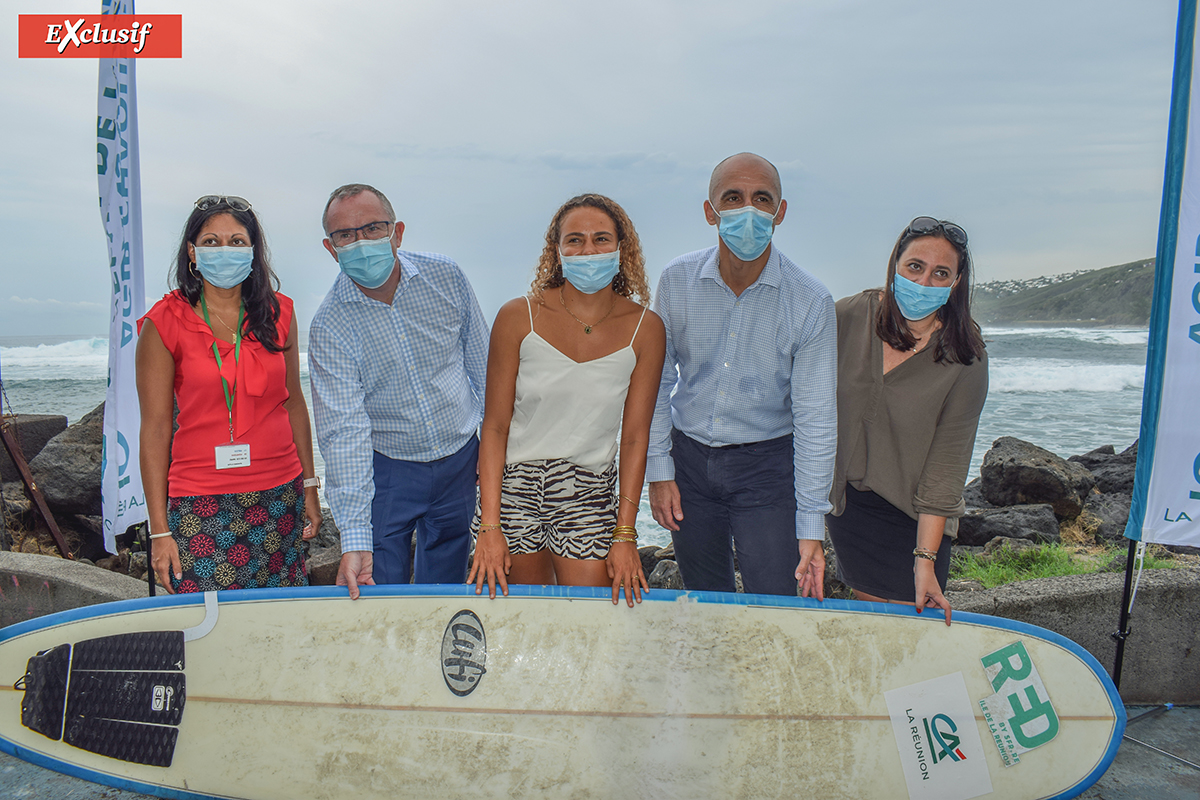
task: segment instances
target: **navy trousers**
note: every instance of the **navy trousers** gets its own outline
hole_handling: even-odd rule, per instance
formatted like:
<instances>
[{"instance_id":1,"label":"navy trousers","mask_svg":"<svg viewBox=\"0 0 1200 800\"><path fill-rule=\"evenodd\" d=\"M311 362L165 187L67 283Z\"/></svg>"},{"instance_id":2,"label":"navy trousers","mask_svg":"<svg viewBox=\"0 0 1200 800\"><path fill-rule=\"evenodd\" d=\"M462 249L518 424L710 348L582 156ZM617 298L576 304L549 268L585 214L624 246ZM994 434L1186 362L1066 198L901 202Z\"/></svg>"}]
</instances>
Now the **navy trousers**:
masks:
<instances>
[{"instance_id":1,"label":"navy trousers","mask_svg":"<svg viewBox=\"0 0 1200 800\"><path fill-rule=\"evenodd\" d=\"M745 592L796 596L795 569L800 561L795 530L795 492L792 436L729 448L709 448L674 429L672 453L684 518L672 536L682 580L688 589L735 592L733 546L736 550Z\"/></svg>"},{"instance_id":2,"label":"navy trousers","mask_svg":"<svg viewBox=\"0 0 1200 800\"><path fill-rule=\"evenodd\" d=\"M412 575L417 583L465 583L470 541L470 524L476 503L478 440L474 435L465 446L452 455L430 462L398 461L374 452L375 495L372 504L373 550L373 578L377 584L408 584ZM416 535L415 566L412 559L412 543L414 531Z\"/></svg>"}]
</instances>

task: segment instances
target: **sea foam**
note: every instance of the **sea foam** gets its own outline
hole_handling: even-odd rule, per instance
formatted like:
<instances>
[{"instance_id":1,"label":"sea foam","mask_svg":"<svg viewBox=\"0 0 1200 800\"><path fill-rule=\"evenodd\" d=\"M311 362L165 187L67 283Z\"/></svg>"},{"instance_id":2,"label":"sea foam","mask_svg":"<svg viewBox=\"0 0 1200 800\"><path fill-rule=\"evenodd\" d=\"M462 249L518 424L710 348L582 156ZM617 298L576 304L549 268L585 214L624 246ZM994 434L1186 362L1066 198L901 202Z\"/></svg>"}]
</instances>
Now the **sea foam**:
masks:
<instances>
[{"instance_id":1,"label":"sea foam","mask_svg":"<svg viewBox=\"0 0 1200 800\"><path fill-rule=\"evenodd\" d=\"M1099 364L1049 358L996 358L989 362L989 393L1121 392L1131 390L1141 391L1144 381L1145 367L1137 364Z\"/></svg>"},{"instance_id":2,"label":"sea foam","mask_svg":"<svg viewBox=\"0 0 1200 800\"><path fill-rule=\"evenodd\" d=\"M23 379L50 380L63 379L86 380L107 378L108 338L96 337L48 345L0 347L0 369L10 376L18 375Z\"/></svg>"},{"instance_id":3,"label":"sea foam","mask_svg":"<svg viewBox=\"0 0 1200 800\"><path fill-rule=\"evenodd\" d=\"M1002 337L1027 337L1040 340L1070 340L1105 345L1147 345L1149 334L1148 329L1086 328L984 328L983 333L985 340Z\"/></svg>"}]
</instances>

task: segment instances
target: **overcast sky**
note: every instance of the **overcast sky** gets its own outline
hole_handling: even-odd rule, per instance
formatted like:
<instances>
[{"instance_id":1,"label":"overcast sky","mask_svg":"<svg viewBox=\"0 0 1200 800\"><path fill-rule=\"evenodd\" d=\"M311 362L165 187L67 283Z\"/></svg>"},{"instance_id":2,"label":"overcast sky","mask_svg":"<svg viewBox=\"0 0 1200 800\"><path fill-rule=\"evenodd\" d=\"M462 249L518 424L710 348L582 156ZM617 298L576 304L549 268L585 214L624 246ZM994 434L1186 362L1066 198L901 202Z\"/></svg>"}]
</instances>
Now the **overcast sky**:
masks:
<instances>
[{"instance_id":1,"label":"overcast sky","mask_svg":"<svg viewBox=\"0 0 1200 800\"><path fill-rule=\"evenodd\" d=\"M783 252L825 282L836 298L882 282L890 246L909 219L921 213L955 220L969 231L979 281L1091 269L1153 256L1157 236L1177 7L1171 0L1066 0L898 3L881 0L523 2L415 0L346 3L138 0L137 12L183 14L184 58L137 62L147 296L161 297L183 223L198 195L235 193L251 200L266 229L275 267L304 327L336 276L336 264L321 247L320 213L331 189L346 182L370 182L389 196L406 227L404 248L447 253L463 266L489 320L504 301L526 291L550 216L564 200L585 190L609 194L629 211L642 239L652 284L671 257L716 243L701 210L712 166L733 152L756 151L779 166L789 208L774 240ZM96 61L17 59L18 13L98 14L101 0L21 0L4 4L0 217L6 249L0 273L0 335L107 335L109 281L95 170Z\"/></svg>"}]
</instances>

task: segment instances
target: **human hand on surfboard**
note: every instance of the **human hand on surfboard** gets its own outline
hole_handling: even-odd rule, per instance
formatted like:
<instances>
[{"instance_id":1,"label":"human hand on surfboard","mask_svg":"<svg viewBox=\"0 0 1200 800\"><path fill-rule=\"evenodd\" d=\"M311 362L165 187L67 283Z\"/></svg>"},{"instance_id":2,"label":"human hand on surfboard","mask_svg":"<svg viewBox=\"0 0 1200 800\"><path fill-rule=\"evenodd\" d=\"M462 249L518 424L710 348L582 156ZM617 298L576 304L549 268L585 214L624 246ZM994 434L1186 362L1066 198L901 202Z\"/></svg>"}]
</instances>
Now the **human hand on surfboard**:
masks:
<instances>
[{"instance_id":1,"label":"human hand on surfboard","mask_svg":"<svg viewBox=\"0 0 1200 800\"><path fill-rule=\"evenodd\" d=\"M653 516L657 523L667 529L673 531L679 531L678 521L684 519L682 510L680 494L675 480L651 481L649 487L649 498Z\"/></svg>"},{"instance_id":2,"label":"human hand on surfboard","mask_svg":"<svg viewBox=\"0 0 1200 800\"><path fill-rule=\"evenodd\" d=\"M348 586L350 597L353 600L359 598L359 585L375 585L372 575L373 569L373 555L371 551L350 551L343 554L334 585L343 586Z\"/></svg>"},{"instance_id":3,"label":"human hand on surfboard","mask_svg":"<svg viewBox=\"0 0 1200 800\"><path fill-rule=\"evenodd\" d=\"M801 597L814 597L819 601L824 601L824 582L825 562L823 544L822 540L799 539L798 544L800 560L795 573L795 577L799 584L799 592Z\"/></svg>"},{"instance_id":4,"label":"human hand on surfboard","mask_svg":"<svg viewBox=\"0 0 1200 800\"><path fill-rule=\"evenodd\" d=\"M503 595L507 597L508 591L507 577L511 568L511 558L507 544L502 532L494 527L480 531L477 537L473 563L467 579L467 584L474 583L477 595L482 593L482 584L486 579L490 598L496 598L496 585L499 584Z\"/></svg>"},{"instance_id":5,"label":"human hand on surfboard","mask_svg":"<svg viewBox=\"0 0 1200 800\"><path fill-rule=\"evenodd\" d=\"M951 625L951 607L949 601L945 598L935 574L933 561L917 558L915 562L914 569L915 579L915 605L918 613L929 607L944 609L946 626Z\"/></svg>"},{"instance_id":6,"label":"human hand on surfboard","mask_svg":"<svg viewBox=\"0 0 1200 800\"><path fill-rule=\"evenodd\" d=\"M643 591L650 591L642 568L640 555L635 542L613 542L606 560L608 576L612 581L612 600L614 605L618 605L621 588L624 587L627 604L632 608L636 602L640 603L642 599L641 595Z\"/></svg>"}]
</instances>

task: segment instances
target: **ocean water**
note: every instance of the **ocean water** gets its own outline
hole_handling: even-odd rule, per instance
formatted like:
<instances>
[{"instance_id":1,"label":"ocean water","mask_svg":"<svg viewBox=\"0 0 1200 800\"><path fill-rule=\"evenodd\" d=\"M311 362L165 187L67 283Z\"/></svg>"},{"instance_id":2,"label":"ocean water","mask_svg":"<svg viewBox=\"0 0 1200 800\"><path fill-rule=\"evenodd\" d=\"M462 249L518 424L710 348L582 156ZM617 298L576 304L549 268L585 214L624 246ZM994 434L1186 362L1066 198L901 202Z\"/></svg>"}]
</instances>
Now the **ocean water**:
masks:
<instances>
[{"instance_id":1,"label":"ocean water","mask_svg":"<svg viewBox=\"0 0 1200 800\"><path fill-rule=\"evenodd\" d=\"M1032 442L1066 458L1110 443L1119 451L1131 445L1138 435L1148 333L1143 329L1031 328L992 328L983 330L990 358L990 387L974 449L970 477L976 477L984 454L1000 436L1012 436ZM80 339L0 338L0 379L4 387L3 412L64 414L73 423L104 400L108 354L106 338ZM644 494L638 525L644 543L668 544L670 535L654 523ZM301 353L302 385L308 389L307 357ZM317 473L323 474L323 460L316 454Z\"/></svg>"}]
</instances>

